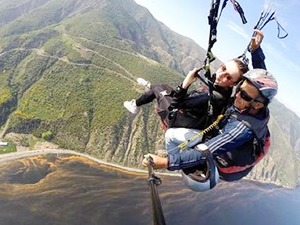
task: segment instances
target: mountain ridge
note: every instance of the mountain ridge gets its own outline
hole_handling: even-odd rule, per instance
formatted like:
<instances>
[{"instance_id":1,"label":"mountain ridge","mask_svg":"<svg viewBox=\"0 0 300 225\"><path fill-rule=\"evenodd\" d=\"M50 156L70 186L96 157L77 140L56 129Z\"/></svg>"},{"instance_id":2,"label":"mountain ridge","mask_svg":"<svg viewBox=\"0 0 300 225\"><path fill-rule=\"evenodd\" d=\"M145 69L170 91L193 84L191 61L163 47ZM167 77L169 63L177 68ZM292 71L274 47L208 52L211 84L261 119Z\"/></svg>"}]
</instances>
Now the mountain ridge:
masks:
<instances>
[{"instance_id":1,"label":"mountain ridge","mask_svg":"<svg viewBox=\"0 0 300 225\"><path fill-rule=\"evenodd\" d=\"M133 0L89 0L84 2L79 0L58 1L54 0L38 0L34 1L22 0L17 5L19 14L3 20L0 24L0 87L0 108L1 114L0 121L3 126L8 121L6 134L12 132L33 134L37 137L41 137L47 133L51 132L51 141L65 148L77 150L107 161L130 167L141 168L140 162L146 152L163 153L163 133L158 122L158 118L154 110L154 104L147 105L135 116L128 113L121 103L126 100L137 97L144 90L136 84L136 77L142 77L154 83L166 82L175 87L182 82L184 73L197 66L201 66L207 52L192 40L175 33L153 17L147 9L138 5ZM268 157L258 165L249 178L294 187L299 181L299 164L294 155L299 153L299 120L277 101L271 104L271 115L270 128L272 132L272 146ZM6 3L0 6L0 14L8 9ZM288 127L284 115L288 115L292 122ZM220 62L216 60L213 71Z\"/></svg>"}]
</instances>

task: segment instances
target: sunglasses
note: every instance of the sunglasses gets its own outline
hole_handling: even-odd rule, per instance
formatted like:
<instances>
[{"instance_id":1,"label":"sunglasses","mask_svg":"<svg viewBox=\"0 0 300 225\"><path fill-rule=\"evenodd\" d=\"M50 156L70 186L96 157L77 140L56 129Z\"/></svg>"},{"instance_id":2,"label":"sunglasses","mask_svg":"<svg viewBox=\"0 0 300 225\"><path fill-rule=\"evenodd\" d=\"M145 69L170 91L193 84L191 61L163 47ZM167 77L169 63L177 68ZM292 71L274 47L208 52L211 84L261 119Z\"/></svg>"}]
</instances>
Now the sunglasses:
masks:
<instances>
[{"instance_id":1,"label":"sunglasses","mask_svg":"<svg viewBox=\"0 0 300 225\"><path fill-rule=\"evenodd\" d=\"M251 97L246 93L248 92L246 92L239 86L238 85L236 92L237 93L241 92L240 93L240 95L242 99L248 102L254 101L255 99Z\"/></svg>"}]
</instances>

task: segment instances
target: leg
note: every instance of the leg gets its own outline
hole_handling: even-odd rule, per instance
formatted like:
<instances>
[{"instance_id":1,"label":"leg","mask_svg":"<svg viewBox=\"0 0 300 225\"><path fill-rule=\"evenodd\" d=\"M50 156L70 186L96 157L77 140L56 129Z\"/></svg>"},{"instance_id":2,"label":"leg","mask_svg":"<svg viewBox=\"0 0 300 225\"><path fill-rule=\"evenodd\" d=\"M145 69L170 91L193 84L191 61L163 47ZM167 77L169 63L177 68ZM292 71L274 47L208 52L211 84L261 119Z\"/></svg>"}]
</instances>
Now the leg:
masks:
<instances>
[{"instance_id":1,"label":"leg","mask_svg":"<svg viewBox=\"0 0 300 225\"><path fill-rule=\"evenodd\" d=\"M155 94L158 105L158 111L167 110L169 107L171 103L172 98L171 93L173 92L173 88L170 86L166 84L159 84L161 85L156 85L151 88L152 89L154 94Z\"/></svg>"},{"instance_id":2,"label":"leg","mask_svg":"<svg viewBox=\"0 0 300 225\"><path fill-rule=\"evenodd\" d=\"M138 107L142 105L147 104L153 101L156 97L153 90L151 88L150 90L146 92L137 99L136 100L136 106Z\"/></svg>"},{"instance_id":3,"label":"leg","mask_svg":"<svg viewBox=\"0 0 300 225\"><path fill-rule=\"evenodd\" d=\"M156 98L156 95L155 95L153 90L151 89L150 89L142 95L137 99L136 100L134 99L130 101L125 101L124 103L124 107L128 109L131 113L136 114L139 110L139 108L138 107L151 102Z\"/></svg>"},{"instance_id":4,"label":"leg","mask_svg":"<svg viewBox=\"0 0 300 225\"><path fill-rule=\"evenodd\" d=\"M169 127L169 115L170 111L168 109L172 101L172 96L173 88L166 84L160 84L162 85L157 85L152 87L152 89L156 97L157 102L157 106L156 109L157 113L161 118L161 119L166 126L167 127Z\"/></svg>"},{"instance_id":5,"label":"leg","mask_svg":"<svg viewBox=\"0 0 300 225\"><path fill-rule=\"evenodd\" d=\"M178 170L187 168L199 165L200 164L205 164L205 156L200 152L192 148L190 148L175 154L170 154L166 157L168 157L168 170Z\"/></svg>"},{"instance_id":6,"label":"leg","mask_svg":"<svg viewBox=\"0 0 300 225\"><path fill-rule=\"evenodd\" d=\"M165 147L169 155L170 154L174 154L179 153L180 149L179 150L178 145L190 139L200 132L200 130L183 128L171 128L167 130L165 134ZM186 148L190 148L194 146L202 141L202 136L201 136L192 141L189 142Z\"/></svg>"},{"instance_id":7,"label":"leg","mask_svg":"<svg viewBox=\"0 0 300 225\"><path fill-rule=\"evenodd\" d=\"M151 83L148 81L142 78L137 78L137 81L139 85L144 86L146 90L149 90L151 87Z\"/></svg>"},{"instance_id":8,"label":"leg","mask_svg":"<svg viewBox=\"0 0 300 225\"><path fill-rule=\"evenodd\" d=\"M151 102L155 99L157 100L158 104L158 113L161 117L163 120L168 114L168 110L167 110L170 104L172 97L170 96L169 95L173 89L168 85L164 84L160 84L158 85L151 85L151 89L149 90L137 99L133 99L132 101L125 101L124 103L124 107L128 109L131 113L135 114L137 113L139 109L138 107Z\"/></svg>"},{"instance_id":9,"label":"leg","mask_svg":"<svg viewBox=\"0 0 300 225\"><path fill-rule=\"evenodd\" d=\"M138 107L142 105L147 104L151 102L156 98L158 102L161 101L165 97L162 93L166 91L169 92L172 88L169 86L164 84L160 84L158 85L152 85L150 89L137 99L136 100L136 106L138 106ZM168 97L170 97L169 95ZM168 105L169 107L169 104Z\"/></svg>"}]
</instances>

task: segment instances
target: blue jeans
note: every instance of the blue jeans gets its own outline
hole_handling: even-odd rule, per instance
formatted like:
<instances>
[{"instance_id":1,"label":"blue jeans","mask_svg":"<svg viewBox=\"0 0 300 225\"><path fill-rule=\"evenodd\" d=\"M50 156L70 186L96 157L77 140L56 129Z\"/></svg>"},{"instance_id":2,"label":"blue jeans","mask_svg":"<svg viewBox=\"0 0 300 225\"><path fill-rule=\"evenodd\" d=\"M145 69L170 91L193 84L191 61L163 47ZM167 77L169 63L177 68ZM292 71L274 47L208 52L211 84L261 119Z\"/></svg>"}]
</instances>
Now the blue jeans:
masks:
<instances>
[{"instance_id":1,"label":"blue jeans","mask_svg":"<svg viewBox=\"0 0 300 225\"><path fill-rule=\"evenodd\" d=\"M200 132L200 131L195 129L179 128L171 128L166 131L165 136L165 147L167 151L168 159L168 170L177 170L194 166L205 162L202 154L198 151L193 149L194 146L201 142L202 136L195 139L195 140L188 142L187 147L180 151L178 145L188 140Z\"/></svg>"}]
</instances>

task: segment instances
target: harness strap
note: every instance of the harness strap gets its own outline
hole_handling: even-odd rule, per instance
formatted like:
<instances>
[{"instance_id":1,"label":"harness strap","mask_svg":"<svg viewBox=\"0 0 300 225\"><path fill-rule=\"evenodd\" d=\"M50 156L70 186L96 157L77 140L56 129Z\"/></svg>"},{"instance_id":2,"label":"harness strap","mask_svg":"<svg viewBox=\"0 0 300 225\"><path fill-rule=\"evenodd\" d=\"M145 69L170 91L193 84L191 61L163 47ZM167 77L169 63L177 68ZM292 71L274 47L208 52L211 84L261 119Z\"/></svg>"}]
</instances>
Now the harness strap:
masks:
<instances>
[{"instance_id":1,"label":"harness strap","mask_svg":"<svg viewBox=\"0 0 300 225\"><path fill-rule=\"evenodd\" d=\"M205 129L201 131L197 134L192 137L188 140L182 143L177 146L179 150L181 150L187 147L188 143L195 140L200 137L204 135L210 131L217 126L224 117L224 115L220 114L222 115L219 115L216 121L215 121L209 126Z\"/></svg>"},{"instance_id":2,"label":"harness strap","mask_svg":"<svg viewBox=\"0 0 300 225\"><path fill-rule=\"evenodd\" d=\"M269 5L265 5L265 6L260 15L259 19L257 23L254 27L254 29L262 30L270 21L275 20L277 24L277 28L278 32L277 36L279 39L283 39L287 37L288 35L288 33L286 31L280 24L275 16L276 13L275 6L274 6L270 4ZM251 40L250 42L242 55L238 56L238 57L246 63L248 64L249 62L249 60L246 55L248 50L249 51L251 52L250 46L251 44ZM252 35L253 38L255 34L255 31Z\"/></svg>"},{"instance_id":3,"label":"harness strap","mask_svg":"<svg viewBox=\"0 0 300 225\"><path fill-rule=\"evenodd\" d=\"M242 23L245 24L247 23L247 21L244 15L244 12L242 8L238 2L234 0L230 0L233 5L234 9L238 12L242 20ZM224 0L221 11L219 17L221 16L222 12L226 5L228 0Z\"/></svg>"},{"instance_id":4,"label":"harness strap","mask_svg":"<svg viewBox=\"0 0 300 225\"><path fill-rule=\"evenodd\" d=\"M208 17L208 23L210 26L209 40L207 52L206 57L204 61L204 64L205 76L209 82L205 82L208 84L209 90L208 109L207 114L207 119L206 124L208 125L211 120L214 111L212 103L213 90L214 90L213 82L213 78L211 74L210 67L210 63L214 61L216 59L215 58L211 50L212 50L213 45L216 43L217 39L217 26L223 10L224 9L226 5L228 0L224 0L220 13L218 17L218 13L220 5L220 0L212 0L211 5L210 13ZM235 9L240 15L244 24L248 22L247 21L244 15L243 9L242 8L238 2L234 0L231 0L232 3ZM201 79L199 75L197 77Z\"/></svg>"},{"instance_id":5,"label":"harness strap","mask_svg":"<svg viewBox=\"0 0 300 225\"><path fill-rule=\"evenodd\" d=\"M254 137L253 142L253 155L257 156L264 152L264 140L262 140L260 139L250 123L244 120L239 119L236 115L233 114L230 116L238 120L246 126L252 132Z\"/></svg>"}]
</instances>

